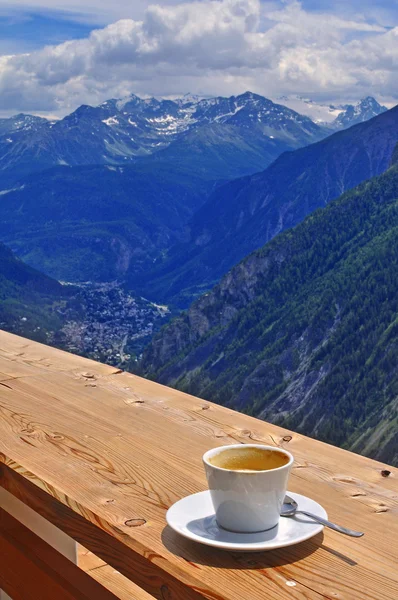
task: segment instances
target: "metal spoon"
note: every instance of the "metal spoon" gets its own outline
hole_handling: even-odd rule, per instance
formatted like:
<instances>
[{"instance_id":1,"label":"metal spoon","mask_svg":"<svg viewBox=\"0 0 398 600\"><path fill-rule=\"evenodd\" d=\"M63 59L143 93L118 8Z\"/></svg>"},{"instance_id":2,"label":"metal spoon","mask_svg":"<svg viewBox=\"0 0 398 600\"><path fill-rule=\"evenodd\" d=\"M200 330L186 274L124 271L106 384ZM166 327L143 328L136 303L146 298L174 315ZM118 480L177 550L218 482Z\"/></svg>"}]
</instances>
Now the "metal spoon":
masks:
<instances>
[{"instance_id":1,"label":"metal spoon","mask_svg":"<svg viewBox=\"0 0 398 600\"><path fill-rule=\"evenodd\" d=\"M286 494L282 507L281 516L288 517L293 516L298 513L305 515L313 519L321 524L341 533L354 537L362 537L364 533L356 531L337 525L311 513L304 511L298 510L298 505L296 501L292 498Z\"/></svg>"}]
</instances>

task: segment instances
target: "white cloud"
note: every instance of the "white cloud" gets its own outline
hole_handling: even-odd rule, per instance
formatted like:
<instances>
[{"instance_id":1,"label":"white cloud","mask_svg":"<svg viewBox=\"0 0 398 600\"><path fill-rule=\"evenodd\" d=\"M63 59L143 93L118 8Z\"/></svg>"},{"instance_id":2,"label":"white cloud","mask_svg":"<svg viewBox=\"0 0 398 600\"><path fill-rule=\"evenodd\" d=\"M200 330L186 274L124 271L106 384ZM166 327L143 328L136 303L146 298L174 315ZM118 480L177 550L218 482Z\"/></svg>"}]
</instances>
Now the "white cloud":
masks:
<instances>
[{"instance_id":1,"label":"white cloud","mask_svg":"<svg viewBox=\"0 0 398 600\"><path fill-rule=\"evenodd\" d=\"M33 53L0 58L0 110L44 111L66 113L81 103L93 103L130 92L141 94L172 95L189 91L203 94L224 93L238 93L249 89L272 97L282 93L299 93L332 100L341 96L354 98L370 92L379 96L398 96L398 28L387 29L363 19L308 12L295 0L285 2L278 11L273 3L262 4L259 0L203 0L169 5L149 5L141 19L124 19L92 32L88 38L47 47Z\"/></svg>"}]
</instances>

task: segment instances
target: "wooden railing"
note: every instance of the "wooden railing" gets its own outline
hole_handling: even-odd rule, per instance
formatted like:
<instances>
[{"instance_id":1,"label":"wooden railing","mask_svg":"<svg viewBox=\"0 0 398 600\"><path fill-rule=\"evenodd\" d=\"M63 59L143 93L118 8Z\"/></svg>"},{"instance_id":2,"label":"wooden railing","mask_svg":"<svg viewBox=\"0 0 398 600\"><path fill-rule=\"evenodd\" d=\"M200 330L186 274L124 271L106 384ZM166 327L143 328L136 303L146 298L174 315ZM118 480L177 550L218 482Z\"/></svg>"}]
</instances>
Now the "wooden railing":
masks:
<instances>
[{"instance_id":1,"label":"wooden railing","mask_svg":"<svg viewBox=\"0 0 398 600\"><path fill-rule=\"evenodd\" d=\"M106 366L29 341L0 331L0 587L14 600L128 599L191 600L288 600L301 599L382 600L398 598L398 469L355 455ZM288 448L296 458L289 486L290 490L312 497L325 506L331 518L366 533L363 538L355 540L327 531L301 544L261 554L246 555L205 548L178 536L165 525L166 509L181 497L206 488L201 459L204 450L223 444L253 441Z\"/></svg>"}]
</instances>

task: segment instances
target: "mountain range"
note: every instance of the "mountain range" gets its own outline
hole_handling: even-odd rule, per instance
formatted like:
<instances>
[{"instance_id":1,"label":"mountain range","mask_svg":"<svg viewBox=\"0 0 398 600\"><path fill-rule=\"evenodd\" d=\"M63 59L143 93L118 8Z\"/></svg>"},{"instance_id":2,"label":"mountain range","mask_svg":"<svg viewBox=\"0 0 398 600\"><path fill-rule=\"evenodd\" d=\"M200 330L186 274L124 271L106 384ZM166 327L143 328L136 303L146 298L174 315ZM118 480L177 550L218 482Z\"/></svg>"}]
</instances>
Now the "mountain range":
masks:
<instances>
[{"instance_id":1,"label":"mountain range","mask_svg":"<svg viewBox=\"0 0 398 600\"><path fill-rule=\"evenodd\" d=\"M236 97L203 99L188 97L178 100L141 99L134 95L118 100L109 100L96 107L82 106L58 122L27 115L0 120L0 239L29 264L55 278L70 281L108 281L150 271L153 261L171 246L186 239L186 224L215 187L228 180L263 169L285 150L299 147L326 136L326 131L306 117L249 92Z\"/></svg>"},{"instance_id":2,"label":"mountain range","mask_svg":"<svg viewBox=\"0 0 398 600\"><path fill-rule=\"evenodd\" d=\"M126 278L131 290L138 284L147 293L144 281L155 265L152 290L157 293L157 266L168 258L169 248L183 248L198 227L194 223L187 229L188 221L197 213L199 224L201 217L198 211L212 192L221 185L240 176L261 172L285 151L299 148L324 138L331 131L292 110L256 94L248 92L239 96L201 99L189 96L175 100L141 99L134 95L121 99L109 100L96 107L82 106L58 122L27 115L0 120L0 239L29 264L55 278L70 281L107 281ZM233 264L227 262L225 268L215 278Z\"/></svg>"},{"instance_id":3,"label":"mountain range","mask_svg":"<svg viewBox=\"0 0 398 600\"><path fill-rule=\"evenodd\" d=\"M328 131L308 118L258 95L248 92L239 96L227 98L196 99L189 97L178 100L141 99L133 94L123 99L111 99L95 107L84 105L57 122L22 114L8 119L0 119L0 185L7 186L12 185L26 175L55 166L97 165L101 164L124 165L159 153L164 149L174 146L173 155L179 155L181 160L185 160L187 150L190 156L189 165L195 160L200 162L203 151L199 144L211 145L215 137L217 146L222 150L223 139L221 133L224 129L227 146L231 144L231 138L236 137L232 144L238 157L234 161L235 171L229 165L225 172L216 165L215 174L207 161L205 175L207 179L236 177L263 169L285 150L297 148L328 135ZM193 135L197 145L185 141L188 135ZM178 145L181 140L183 147L179 153ZM205 131L209 131L210 141L208 141Z\"/></svg>"},{"instance_id":4,"label":"mountain range","mask_svg":"<svg viewBox=\"0 0 398 600\"><path fill-rule=\"evenodd\" d=\"M189 222L188 240L173 247L158 260L154 269L143 278L132 275L127 280L145 294L182 307L188 306L192 298L214 285L231 267L255 249L260 247L280 232L297 224L313 211L324 206L330 201L363 181L384 172L388 166L398 137L398 106L370 120L330 136L321 141L293 152L286 152L263 172L237 179L217 188Z\"/></svg>"},{"instance_id":5,"label":"mountain range","mask_svg":"<svg viewBox=\"0 0 398 600\"><path fill-rule=\"evenodd\" d=\"M23 114L0 120L0 185L10 186L26 175L58 165L121 165L156 155L156 159L165 162L171 159L195 169L196 162L207 179L228 179L262 170L284 151L298 148L327 136L330 132L329 123L315 123L311 118L256 94L247 92L238 96L206 98L202 99L188 95L180 99L170 100L152 98L142 99L133 94L121 99L111 99L96 107L84 105L62 119L56 121ZM356 105L346 105L336 109L338 117L331 126L335 129L345 128L373 117L387 109L369 96ZM200 161L208 148L215 147L203 165ZM162 150L170 147L170 152L163 154ZM300 106L307 107L309 103L301 102Z\"/></svg>"},{"instance_id":6,"label":"mountain range","mask_svg":"<svg viewBox=\"0 0 398 600\"><path fill-rule=\"evenodd\" d=\"M141 369L145 375L160 382L349 449L398 465L398 372L396 360L398 349L398 148L386 173L347 192L323 209L315 211L296 227L281 234L233 268L212 291L204 295L158 334L144 353Z\"/></svg>"}]
</instances>

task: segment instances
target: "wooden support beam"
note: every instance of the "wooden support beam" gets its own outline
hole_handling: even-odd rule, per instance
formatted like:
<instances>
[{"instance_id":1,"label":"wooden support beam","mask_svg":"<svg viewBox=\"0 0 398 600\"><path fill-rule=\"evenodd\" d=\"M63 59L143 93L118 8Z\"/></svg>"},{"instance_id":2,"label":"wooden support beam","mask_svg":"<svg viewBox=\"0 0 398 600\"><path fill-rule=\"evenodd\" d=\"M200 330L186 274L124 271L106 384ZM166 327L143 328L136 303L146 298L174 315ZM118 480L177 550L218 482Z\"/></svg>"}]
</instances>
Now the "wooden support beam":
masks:
<instances>
[{"instance_id":1,"label":"wooden support beam","mask_svg":"<svg viewBox=\"0 0 398 600\"><path fill-rule=\"evenodd\" d=\"M0 581L0 587L15 600L115 600L119 598L105 588L14 518L4 510L0 508L0 554L1 558Z\"/></svg>"}]
</instances>

